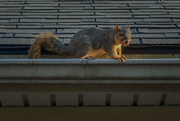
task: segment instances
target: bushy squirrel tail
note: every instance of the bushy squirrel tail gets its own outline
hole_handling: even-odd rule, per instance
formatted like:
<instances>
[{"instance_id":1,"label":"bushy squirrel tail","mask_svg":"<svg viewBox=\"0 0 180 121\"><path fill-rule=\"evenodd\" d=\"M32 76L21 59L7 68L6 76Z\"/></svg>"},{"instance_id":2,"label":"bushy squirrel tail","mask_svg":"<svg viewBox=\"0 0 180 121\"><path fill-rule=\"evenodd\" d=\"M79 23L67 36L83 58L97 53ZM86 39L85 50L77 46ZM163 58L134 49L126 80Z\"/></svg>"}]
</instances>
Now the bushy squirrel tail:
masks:
<instances>
[{"instance_id":1,"label":"bushy squirrel tail","mask_svg":"<svg viewBox=\"0 0 180 121\"><path fill-rule=\"evenodd\" d=\"M30 48L28 54L28 58L35 59L41 58L41 49L43 48L48 51L59 54L64 55L68 55L67 50L67 46L62 43L59 39L59 38L54 35L55 34L49 33L41 33L36 39L35 41Z\"/></svg>"}]
</instances>

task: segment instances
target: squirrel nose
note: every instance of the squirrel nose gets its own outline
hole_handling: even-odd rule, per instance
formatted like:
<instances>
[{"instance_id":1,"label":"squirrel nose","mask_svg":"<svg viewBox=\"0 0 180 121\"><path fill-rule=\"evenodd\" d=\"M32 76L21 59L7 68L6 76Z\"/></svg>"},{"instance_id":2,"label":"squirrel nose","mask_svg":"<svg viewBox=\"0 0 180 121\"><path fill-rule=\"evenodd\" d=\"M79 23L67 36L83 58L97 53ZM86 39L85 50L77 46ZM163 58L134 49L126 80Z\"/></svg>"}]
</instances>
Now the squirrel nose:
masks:
<instances>
[{"instance_id":1,"label":"squirrel nose","mask_svg":"<svg viewBox=\"0 0 180 121\"><path fill-rule=\"evenodd\" d=\"M128 45L128 41L125 41L125 44Z\"/></svg>"}]
</instances>

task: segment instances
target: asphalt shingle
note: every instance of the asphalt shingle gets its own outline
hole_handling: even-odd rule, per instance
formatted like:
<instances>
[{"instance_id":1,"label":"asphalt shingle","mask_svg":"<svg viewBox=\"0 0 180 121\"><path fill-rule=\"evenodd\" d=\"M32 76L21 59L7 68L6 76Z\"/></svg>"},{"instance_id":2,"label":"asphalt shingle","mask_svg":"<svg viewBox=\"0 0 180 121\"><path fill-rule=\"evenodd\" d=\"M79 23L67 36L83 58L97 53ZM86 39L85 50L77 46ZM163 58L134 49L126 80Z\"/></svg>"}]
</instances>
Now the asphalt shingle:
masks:
<instances>
[{"instance_id":1,"label":"asphalt shingle","mask_svg":"<svg viewBox=\"0 0 180 121\"><path fill-rule=\"evenodd\" d=\"M126 0L121 1L111 0L69 0L28 0L1 0L0 5L0 45L12 44L25 45L25 44L30 45L34 41L34 37L40 33L50 32L51 33L55 33L65 44L69 43L72 36L77 32L82 29L92 27L99 27L106 28L115 27L116 25L125 26L131 25L132 39L132 46L142 47L145 45L176 45L180 44L179 40L180 32L180 1L176 0L175 1L169 0L158 1L158 0Z\"/></svg>"}]
</instances>

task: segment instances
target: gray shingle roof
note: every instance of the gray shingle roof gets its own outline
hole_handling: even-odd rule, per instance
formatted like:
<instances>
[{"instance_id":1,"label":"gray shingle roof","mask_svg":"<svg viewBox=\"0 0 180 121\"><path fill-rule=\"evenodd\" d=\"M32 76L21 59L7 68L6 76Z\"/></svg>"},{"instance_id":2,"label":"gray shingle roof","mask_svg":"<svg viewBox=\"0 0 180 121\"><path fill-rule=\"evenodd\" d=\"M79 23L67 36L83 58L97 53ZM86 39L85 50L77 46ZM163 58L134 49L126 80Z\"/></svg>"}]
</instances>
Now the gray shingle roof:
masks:
<instances>
[{"instance_id":1,"label":"gray shingle roof","mask_svg":"<svg viewBox=\"0 0 180 121\"><path fill-rule=\"evenodd\" d=\"M132 39L131 45L127 49L138 47L136 51L142 51L145 47L148 48L147 44L148 45L155 45L161 48L161 44L167 47L172 47L172 45L176 45L176 47L180 45L180 1L176 0L175 1L167 0L159 1L161 0L147 0L149 1L141 0L112 1L110 0L103 1L95 0L75 0L71 1L63 0L21 0L1 0L0 5L0 43L1 47L5 45L11 48L10 45L17 46L27 46L27 50L30 44L34 41L34 37L41 33L50 32L55 34L66 44L68 44L73 34L82 29L90 27L99 27L106 28L113 27L116 25L122 26L126 26L131 25ZM0 48L2 52L6 52L1 48ZM164 53L170 50L165 50ZM157 50L153 52L158 52L158 48ZM126 52L126 48L124 51Z\"/></svg>"}]
</instances>

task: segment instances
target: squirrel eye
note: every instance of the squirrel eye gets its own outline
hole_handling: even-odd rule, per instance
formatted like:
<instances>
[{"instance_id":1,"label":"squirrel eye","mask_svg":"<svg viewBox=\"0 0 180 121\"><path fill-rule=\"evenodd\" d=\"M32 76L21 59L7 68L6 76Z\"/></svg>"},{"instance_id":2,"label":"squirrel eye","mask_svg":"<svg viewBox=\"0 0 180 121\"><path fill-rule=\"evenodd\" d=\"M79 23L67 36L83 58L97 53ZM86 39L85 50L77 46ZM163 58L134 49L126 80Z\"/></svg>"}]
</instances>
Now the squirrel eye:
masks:
<instances>
[{"instance_id":1,"label":"squirrel eye","mask_svg":"<svg viewBox=\"0 0 180 121\"><path fill-rule=\"evenodd\" d=\"M122 36L122 33L119 33L119 36Z\"/></svg>"}]
</instances>

